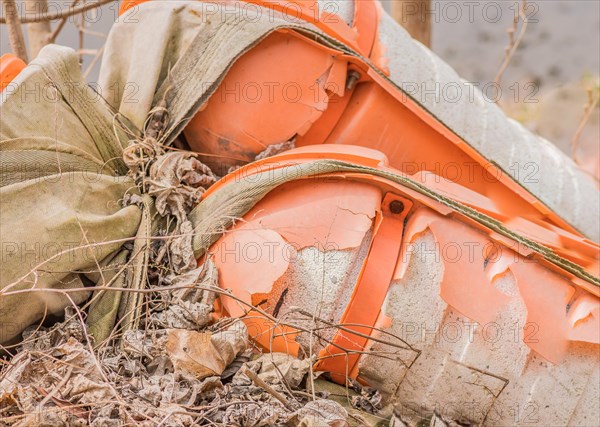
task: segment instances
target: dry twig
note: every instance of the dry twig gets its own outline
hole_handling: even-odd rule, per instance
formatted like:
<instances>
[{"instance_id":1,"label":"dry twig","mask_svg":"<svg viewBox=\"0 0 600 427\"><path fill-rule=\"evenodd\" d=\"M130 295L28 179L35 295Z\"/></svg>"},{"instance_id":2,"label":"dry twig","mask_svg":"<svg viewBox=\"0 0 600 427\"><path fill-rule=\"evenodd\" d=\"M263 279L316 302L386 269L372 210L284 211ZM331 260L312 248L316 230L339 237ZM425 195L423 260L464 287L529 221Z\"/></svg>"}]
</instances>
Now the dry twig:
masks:
<instances>
[{"instance_id":1,"label":"dry twig","mask_svg":"<svg viewBox=\"0 0 600 427\"><path fill-rule=\"evenodd\" d=\"M21 17L21 23L28 23L46 21L52 21L70 17L96 8L115 1L116 0L97 0L99 1L87 3L78 7L74 7L63 11L54 11L32 17ZM5 18L0 18L0 24L7 24L7 19ZM14 2L14 0L7 0Z\"/></svg>"},{"instance_id":2,"label":"dry twig","mask_svg":"<svg viewBox=\"0 0 600 427\"><path fill-rule=\"evenodd\" d=\"M584 112L582 118L576 131L571 141L571 156L577 163L576 153L582 133L592 114L595 109L598 105L600 98L600 91L596 91L595 96L593 89L587 89L588 98L587 102L584 108Z\"/></svg>"},{"instance_id":3,"label":"dry twig","mask_svg":"<svg viewBox=\"0 0 600 427\"><path fill-rule=\"evenodd\" d=\"M27 25L29 48L32 57L36 57L40 50L51 41L52 32L51 28L50 21L41 21L39 22L34 22ZM36 16L42 14L46 14L48 11L48 4L47 0L25 0L25 12L26 16Z\"/></svg>"},{"instance_id":4,"label":"dry twig","mask_svg":"<svg viewBox=\"0 0 600 427\"><path fill-rule=\"evenodd\" d=\"M509 36L509 43L505 50L505 58L499 70L494 79L495 86L499 86L501 79L523 39L525 35L528 24L528 19L526 14L527 6L527 0L522 0L521 6L518 12L515 16L511 27L506 30ZM517 37L515 39L515 34L517 31L520 20L522 23Z\"/></svg>"},{"instance_id":5,"label":"dry twig","mask_svg":"<svg viewBox=\"0 0 600 427\"><path fill-rule=\"evenodd\" d=\"M293 408L285 397L280 393L264 381L257 375L249 369L244 369L243 374L247 376L258 386L262 388L285 406L288 409L293 410L296 408Z\"/></svg>"},{"instance_id":6,"label":"dry twig","mask_svg":"<svg viewBox=\"0 0 600 427\"><path fill-rule=\"evenodd\" d=\"M68 17L63 17L54 29L51 35L50 36L50 43L54 43L56 39L66 23L68 19ZM79 1L80 0L73 0L69 7L70 8L74 8L72 7L76 6Z\"/></svg>"},{"instance_id":7,"label":"dry twig","mask_svg":"<svg viewBox=\"0 0 600 427\"><path fill-rule=\"evenodd\" d=\"M22 22L20 18L15 0L3 0L3 10L5 17L4 19L0 18L0 22L7 24L7 31L11 47L15 55L27 63L28 61L28 57L23 35L21 24Z\"/></svg>"}]
</instances>

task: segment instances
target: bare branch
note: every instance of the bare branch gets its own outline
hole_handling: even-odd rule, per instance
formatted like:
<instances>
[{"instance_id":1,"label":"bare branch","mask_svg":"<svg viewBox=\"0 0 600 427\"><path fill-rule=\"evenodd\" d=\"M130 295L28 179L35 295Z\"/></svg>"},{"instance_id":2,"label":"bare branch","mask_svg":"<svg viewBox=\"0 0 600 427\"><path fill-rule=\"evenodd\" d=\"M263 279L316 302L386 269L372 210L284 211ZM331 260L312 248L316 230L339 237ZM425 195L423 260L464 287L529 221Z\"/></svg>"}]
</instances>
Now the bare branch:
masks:
<instances>
[{"instance_id":1,"label":"bare branch","mask_svg":"<svg viewBox=\"0 0 600 427\"><path fill-rule=\"evenodd\" d=\"M594 94L594 91L592 89L588 89L587 93L588 95L588 99L587 103L584 108L583 116L573 137L571 141L571 156L577 163L576 154L581 136L593 112L598 104L600 100L600 94Z\"/></svg>"},{"instance_id":2,"label":"bare branch","mask_svg":"<svg viewBox=\"0 0 600 427\"><path fill-rule=\"evenodd\" d=\"M56 39L66 23L68 19L68 17L63 17L54 29L50 37L50 43L54 43ZM72 8L78 4L79 0L73 0L70 6L70 8Z\"/></svg>"},{"instance_id":3,"label":"bare branch","mask_svg":"<svg viewBox=\"0 0 600 427\"><path fill-rule=\"evenodd\" d=\"M51 33L52 35L50 21L44 21L40 22L35 22L27 25L30 52L32 57L35 57L43 47L51 42ZM48 4L47 0L25 0L25 16L34 17L48 12Z\"/></svg>"},{"instance_id":4,"label":"bare branch","mask_svg":"<svg viewBox=\"0 0 600 427\"><path fill-rule=\"evenodd\" d=\"M20 18L18 12L15 0L3 0L2 2L4 14L6 18L4 20L7 24L8 35L11 47L15 55L17 56L27 63L28 61L28 57L23 35Z\"/></svg>"},{"instance_id":5,"label":"bare branch","mask_svg":"<svg viewBox=\"0 0 600 427\"><path fill-rule=\"evenodd\" d=\"M90 64L86 70L84 71L83 76L84 80L87 79L87 78L100 58L101 58L104 51L104 46L102 46L96 53Z\"/></svg>"},{"instance_id":6,"label":"bare branch","mask_svg":"<svg viewBox=\"0 0 600 427\"><path fill-rule=\"evenodd\" d=\"M526 12L527 8L527 0L522 0L521 6L513 21L513 25L506 30L509 36L509 44L505 49L505 57L501 66L494 79L494 82L496 86L500 85L501 78L508 67L512 59L523 39L525 35L528 24L528 20ZM519 32L517 38L515 38L515 34L517 31L519 21L523 21Z\"/></svg>"},{"instance_id":7,"label":"bare branch","mask_svg":"<svg viewBox=\"0 0 600 427\"><path fill-rule=\"evenodd\" d=\"M70 17L99 7L112 2L114 2L117 0L100 0L84 4L78 7L70 8L64 11L55 11L48 13L29 18L27 17L21 17L21 23L28 23L46 21L50 21L57 20ZM5 18L0 18L0 24L3 24L7 23ZM8 0L14 3L14 0Z\"/></svg>"}]
</instances>

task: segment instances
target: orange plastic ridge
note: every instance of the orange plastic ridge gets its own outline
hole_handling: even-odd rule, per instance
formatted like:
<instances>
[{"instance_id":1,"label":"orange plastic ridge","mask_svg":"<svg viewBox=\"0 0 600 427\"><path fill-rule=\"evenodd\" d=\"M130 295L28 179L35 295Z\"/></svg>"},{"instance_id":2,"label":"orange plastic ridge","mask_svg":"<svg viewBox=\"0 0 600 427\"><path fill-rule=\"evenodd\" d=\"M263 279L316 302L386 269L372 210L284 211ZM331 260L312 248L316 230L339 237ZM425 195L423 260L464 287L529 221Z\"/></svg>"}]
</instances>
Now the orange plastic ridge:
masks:
<instances>
[{"instance_id":1,"label":"orange plastic ridge","mask_svg":"<svg viewBox=\"0 0 600 427\"><path fill-rule=\"evenodd\" d=\"M228 175L209 188L203 197L208 197L222 186L227 184L231 181L239 180L258 172L321 159L339 160L398 173L398 171L390 167L386 156L379 152L368 148L343 145L318 145L303 147L289 151L270 158L257 161L242 167L234 173ZM578 263L588 271L597 276L599 249L599 245L580 236L547 224L540 225L522 218L513 222L518 225L515 230L519 232L527 231L527 237L543 245L548 246L558 255ZM423 175L419 173L409 177L429 186L433 190L486 214L502 222L506 222L508 218L496 210L489 199L457 184L446 180L430 179L427 174ZM569 275L577 285L596 295L600 295L600 289L584 281ZM494 239L505 242L510 248L511 242L507 242L504 236L496 235ZM385 182L383 178L369 176L368 180L372 181ZM561 243L549 244L549 236L555 236L553 240ZM448 212L448 207L439 207L435 210ZM480 224L469 220L475 227L482 228ZM549 267L559 269L548 262L544 261ZM524 247L518 249L524 251Z\"/></svg>"},{"instance_id":2,"label":"orange plastic ridge","mask_svg":"<svg viewBox=\"0 0 600 427\"><path fill-rule=\"evenodd\" d=\"M365 260L349 303L340 320L340 324L345 325L348 331L338 330L331 343L319 353L319 360L315 365L315 370L330 372L335 380L343 383L348 376L356 377L355 371L360 357L360 352L364 351L369 340L366 336L370 336L373 330L368 326L376 323L379 313L379 309L383 304L389 288L400 252L404 225L405 220L411 209L413 204L410 200L388 193L384 198L381 208L375 221L373 237L368 255ZM356 335L349 331L355 331L362 335ZM341 375L336 378L335 374Z\"/></svg>"},{"instance_id":3,"label":"orange plastic ridge","mask_svg":"<svg viewBox=\"0 0 600 427\"><path fill-rule=\"evenodd\" d=\"M232 181L242 180L256 173L323 159L344 161L388 171L402 175L402 173L389 166L386 156L377 151L361 147L341 145L318 145L294 149L276 156L251 163L241 168L221 179L204 194L203 198L207 197ZM558 255L567 257L572 256L583 261L582 266L592 274L597 275L598 259L600 255L600 250L598 244L582 237L568 232L559 228L532 223L525 219L518 219L517 232L525 229L529 230L527 237L543 245L547 245L548 235L554 235L564 244L560 246L551 247ZM432 183L425 180L423 183L431 186L434 191L441 189L441 193L466 205L487 213L488 201L485 197L473 198L473 192L467 190L454 183ZM360 176L362 181L383 183L388 182L385 178L357 173L349 174L344 172L343 176ZM507 238L487 229L477 222L465 217L465 221L471 223L474 227L484 229L493 234L495 239L504 242ZM434 201L430 201L425 204L446 215L452 211L448 208ZM582 286L595 295L600 295L598 288L590 284ZM525 256L532 253L524 247L518 247ZM546 261L542 261L552 269L563 270ZM421 181L418 176L408 176L414 180ZM490 216L494 217L494 212L490 212ZM571 273L563 272L571 277ZM426 197L420 194L419 198Z\"/></svg>"}]
</instances>

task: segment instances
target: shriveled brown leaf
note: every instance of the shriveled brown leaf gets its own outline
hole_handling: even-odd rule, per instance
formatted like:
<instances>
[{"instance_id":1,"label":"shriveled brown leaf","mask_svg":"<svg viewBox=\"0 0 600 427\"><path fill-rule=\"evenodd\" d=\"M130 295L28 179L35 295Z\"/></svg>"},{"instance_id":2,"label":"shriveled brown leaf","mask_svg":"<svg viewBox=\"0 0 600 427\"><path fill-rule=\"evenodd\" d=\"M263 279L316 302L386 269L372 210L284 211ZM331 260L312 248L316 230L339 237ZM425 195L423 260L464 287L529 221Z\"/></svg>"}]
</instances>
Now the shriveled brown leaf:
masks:
<instances>
[{"instance_id":1,"label":"shriveled brown leaf","mask_svg":"<svg viewBox=\"0 0 600 427\"><path fill-rule=\"evenodd\" d=\"M212 307L217 295L215 292L206 291L207 288L213 288L218 289L218 271L214 262L209 258L200 266L196 268L196 260L194 260L194 268L181 273L171 274L164 278L165 283L168 285L181 288L176 290L172 293L174 301L189 301L194 303L199 302Z\"/></svg>"},{"instance_id":2,"label":"shriveled brown leaf","mask_svg":"<svg viewBox=\"0 0 600 427\"><path fill-rule=\"evenodd\" d=\"M258 427L263 427L275 425L278 420L286 415L285 410L281 407L262 402L259 404L247 403L229 406L225 411L222 421L224 425L231 426Z\"/></svg>"},{"instance_id":3,"label":"shriveled brown leaf","mask_svg":"<svg viewBox=\"0 0 600 427\"><path fill-rule=\"evenodd\" d=\"M175 329L168 331L166 350L168 355L176 369L200 379L222 374L225 369L248 345L248 332L242 321L236 321L227 329L217 333L203 332Z\"/></svg>"},{"instance_id":4,"label":"shriveled brown leaf","mask_svg":"<svg viewBox=\"0 0 600 427\"><path fill-rule=\"evenodd\" d=\"M166 309L154 312L150 317L150 323L161 328L174 329L184 329L197 330L207 325L211 320L211 315L214 310L214 302L217 294L204 289L212 287L218 288L218 276L215 264L209 258L201 267L195 268L181 274L172 274L163 279L167 285L182 288L173 292L172 297L165 301ZM192 254L190 241L190 249L195 267L196 262Z\"/></svg>"},{"instance_id":5,"label":"shriveled brown leaf","mask_svg":"<svg viewBox=\"0 0 600 427\"><path fill-rule=\"evenodd\" d=\"M288 422L295 427L348 427L348 412L342 406L335 402L330 400L321 399L309 402L303 407L295 412Z\"/></svg>"},{"instance_id":6,"label":"shriveled brown leaf","mask_svg":"<svg viewBox=\"0 0 600 427\"><path fill-rule=\"evenodd\" d=\"M211 319L211 314L214 310L213 307L202 303L195 303L188 301L180 301L170 305L167 309L152 316L152 321L161 327L172 329L196 329L201 328L207 325Z\"/></svg>"},{"instance_id":7,"label":"shriveled brown leaf","mask_svg":"<svg viewBox=\"0 0 600 427\"><path fill-rule=\"evenodd\" d=\"M102 381L89 379L83 373L75 376L69 383L70 387L69 393L69 397L77 402L88 403L92 403L100 401L107 401L114 397L113 392L109 385Z\"/></svg>"},{"instance_id":8,"label":"shriveled brown leaf","mask_svg":"<svg viewBox=\"0 0 600 427\"><path fill-rule=\"evenodd\" d=\"M68 401L63 399L60 399L56 397L51 395L47 392L41 388L37 387L38 392L44 397L49 396L53 403L64 411L69 413L75 417L79 419L85 420L88 415L88 411L81 406L75 405Z\"/></svg>"},{"instance_id":9,"label":"shriveled brown leaf","mask_svg":"<svg viewBox=\"0 0 600 427\"><path fill-rule=\"evenodd\" d=\"M176 273L183 273L193 269L196 265L197 261L194 255L192 243L193 241L193 224L185 218L179 225L178 229L168 243L171 264Z\"/></svg>"},{"instance_id":10,"label":"shriveled brown leaf","mask_svg":"<svg viewBox=\"0 0 600 427\"><path fill-rule=\"evenodd\" d=\"M352 396L350 400L353 407L372 414L377 413L382 407L383 398L380 392L376 388L362 386L359 382L352 380L352 388L360 395Z\"/></svg>"},{"instance_id":11,"label":"shriveled brown leaf","mask_svg":"<svg viewBox=\"0 0 600 427\"><path fill-rule=\"evenodd\" d=\"M156 197L156 208L161 215L171 214L178 218L180 223L184 222L188 211L197 204L205 189L216 182L216 178L210 169L196 158L194 153L177 151L163 154L157 157L150 169L148 182L148 193Z\"/></svg>"},{"instance_id":12,"label":"shriveled brown leaf","mask_svg":"<svg viewBox=\"0 0 600 427\"><path fill-rule=\"evenodd\" d=\"M270 145L264 150L254 157L256 161L264 159L281 153L292 149L296 148L295 144L295 140L290 140L284 142Z\"/></svg>"},{"instance_id":13,"label":"shriveled brown leaf","mask_svg":"<svg viewBox=\"0 0 600 427\"><path fill-rule=\"evenodd\" d=\"M310 359L301 360L285 353L271 353L262 355L257 359L247 364L248 368L255 372L259 378L269 384L277 384L284 383L289 387L294 388L298 387L308 373L310 368Z\"/></svg>"},{"instance_id":14,"label":"shriveled brown leaf","mask_svg":"<svg viewBox=\"0 0 600 427\"><path fill-rule=\"evenodd\" d=\"M31 363L31 357L28 351L22 351L21 353L11 360L10 365L4 372L0 378L0 407L4 406L3 403L6 399L9 399L16 389L19 384L24 373L29 367Z\"/></svg>"},{"instance_id":15,"label":"shriveled brown leaf","mask_svg":"<svg viewBox=\"0 0 600 427\"><path fill-rule=\"evenodd\" d=\"M246 350L236 357L234 361L229 365L221 375L221 379L225 380L230 378L234 376L238 372L239 372L241 368L249 362L252 356L253 351L251 348Z\"/></svg>"},{"instance_id":16,"label":"shriveled brown leaf","mask_svg":"<svg viewBox=\"0 0 600 427\"><path fill-rule=\"evenodd\" d=\"M352 400L357 397L361 396L352 388L350 388L319 378L314 381L314 389L317 394L322 396L339 404L347 411L349 415L348 422L351 427L368 427L383 426L388 424L390 420L392 407L383 408L375 414L367 412L352 405Z\"/></svg>"},{"instance_id":17,"label":"shriveled brown leaf","mask_svg":"<svg viewBox=\"0 0 600 427\"><path fill-rule=\"evenodd\" d=\"M163 331L155 331L129 330L124 333L121 348L126 355L133 357L143 357L154 358L158 357L163 353L166 340L166 333Z\"/></svg>"},{"instance_id":18,"label":"shriveled brown leaf","mask_svg":"<svg viewBox=\"0 0 600 427\"><path fill-rule=\"evenodd\" d=\"M393 415L390 420L389 425L389 427L407 427L407 424L402 421L399 416L395 415Z\"/></svg>"}]
</instances>

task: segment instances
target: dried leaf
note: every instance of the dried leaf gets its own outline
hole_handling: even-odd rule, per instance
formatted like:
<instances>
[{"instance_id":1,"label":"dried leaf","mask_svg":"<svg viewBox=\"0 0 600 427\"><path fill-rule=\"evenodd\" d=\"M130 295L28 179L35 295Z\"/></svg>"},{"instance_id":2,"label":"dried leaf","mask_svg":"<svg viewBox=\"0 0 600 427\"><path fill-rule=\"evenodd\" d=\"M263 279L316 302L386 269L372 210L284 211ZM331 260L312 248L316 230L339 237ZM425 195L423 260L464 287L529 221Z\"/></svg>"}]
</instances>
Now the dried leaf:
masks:
<instances>
[{"instance_id":1,"label":"dried leaf","mask_svg":"<svg viewBox=\"0 0 600 427\"><path fill-rule=\"evenodd\" d=\"M295 148L295 140L291 140L276 144L271 144L264 150L255 157L255 161L261 160L281 153Z\"/></svg>"},{"instance_id":2,"label":"dried leaf","mask_svg":"<svg viewBox=\"0 0 600 427\"><path fill-rule=\"evenodd\" d=\"M267 383L273 385L282 383L282 379L286 383L288 387L295 388L301 383L309 371L311 363L309 359L300 360L290 355L283 353L272 353L262 355L257 359L247 364L247 368L256 373L258 377Z\"/></svg>"},{"instance_id":3,"label":"dried leaf","mask_svg":"<svg viewBox=\"0 0 600 427\"><path fill-rule=\"evenodd\" d=\"M192 330L201 328L207 325L211 319L211 314L214 310L213 307L202 303L194 303L187 301L179 301L171 305L164 311L156 313L151 317L152 323L159 325L160 327L172 329L187 329Z\"/></svg>"},{"instance_id":4,"label":"dried leaf","mask_svg":"<svg viewBox=\"0 0 600 427\"><path fill-rule=\"evenodd\" d=\"M275 425L278 419L286 415L285 411L282 407L263 403L260 404L248 403L233 405L227 408L222 421L224 425L231 426L258 427L269 426Z\"/></svg>"},{"instance_id":5,"label":"dried leaf","mask_svg":"<svg viewBox=\"0 0 600 427\"><path fill-rule=\"evenodd\" d=\"M168 355L176 369L199 379L222 374L225 369L240 353L246 349L248 341L247 329L241 321L236 321L226 330L215 334L176 329L168 331L166 350Z\"/></svg>"},{"instance_id":6,"label":"dried leaf","mask_svg":"<svg viewBox=\"0 0 600 427\"><path fill-rule=\"evenodd\" d=\"M106 405L94 407L92 411L97 418L104 419L108 421L111 420L118 420L123 410L123 408L117 403L111 403Z\"/></svg>"},{"instance_id":7,"label":"dried leaf","mask_svg":"<svg viewBox=\"0 0 600 427\"><path fill-rule=\"evenodd\" d=\"M183 273L193 269L197 266L197 261L194 255L192 243L193 241L193 224L185 218L179 225L178 229L169 241L168 246L170 254L170 258L171 264L176 273Z\"/></svg>"},{"instance_id":8,"label":"dried leaf","mask_svg":"<svg viewBox=\"0 0 600 427\"><path fill-rule=\"evenodd\" d=\"M205 189L216 182L216 178L210 169L196 158L194 153L177 151L178 152L169 152L158 156L150 168L148 184L148 193L156 197L156 208L162 216L169 214L174 215L181 224L185 221L187 212L198 203Z\"/></svg>"},{"instance_id":9,"label":"dried leaf","mask_svg":"<svg viewBox=\"0 0 600 427\"><path fill-rule=\"evenodd\" d=\"M359 382L352 380L352 388L357 392L361 394L351 397L351 403L354 408L359 409L368 413L374 414L382 408L382 403L383 399L380 392L376 388L362 386Z\"/></svg>"},{"instance_id":10,"label":"dried leaf","mask_svg":"<svg viewBox=\"0 0 600 427\"><path fill-rule=\"evenodd\" d=\"M73 405L72 403L66 400L58 398L54 396L50 397L54 404L77 418L86 419L90 412L81 407ZM49 395L49 393L45 391L38 387L38 391L39 391L41 395L45 397Z\"/></svg>"},{"instance_id":11,"label":"dried leaf","mask_svg":"<svg viewBox=\"0 0 600 427\"><path fill-rule=\"evenodd\" d=\"M201 383L196 387L198 387L197 392L204 395L213 392L217 390L221 390L223 387L220 377L214 376L215 377L210 377L203 379Z\"/></svg>"},{"instance_id":12,"label":"dried leaf","mask_svg":"<svg viewBox=\"0 0 600 427\"><path fill-rule=\"evenodd\" d=\"M340 405L334 401L321 399L309 402L303 407L294 413L288 422L297 427L346 427L349 425L347 421L348 417L347 411Z\"/></svg>"},{"instance_id":13,"label":"dried leaf","mask_svg":"<svg viewBox=\"0 0 600 427\"><path fill-rule=\"evenodd\" d=\"M192 286L213 287L218 288L218 272L215 264L211 259L207 259L203 264L198 267L183 273L169 275L164 279L168 285L176 287L189 287L191 288L177 290L174 294L180 299L190 300L196 302L202 298L202 301L208 304L213 304L216 294L199 289L193 289ZM189 294L193 294L190 299Z\"/></svg>"},{"instance_id":14,"label":"dried leaf","mask_svg":"<svg viewBox=\"0 0 600 427\"><path fill-rule=\"evenodd\" d=\"M111 399L114 397L112 389L107 384L102 381L95 381L81 374L75 376L68 383L70 387L68 397L74 399L78 402L83 403L94 403L100 401L106 401Z\"/></svg>"},{"instance_id":15,"label":"dried leaf","mask_svg":"<svg viewBox=\"0 0 600 427\"><path fill-rule=\"evenodd\" d=\"M28 351L23 351L11 360L10 366L3 374L0 378L0 407L2 407L3 401L11 396L21 382L21 378L26 369L28 369L31 363L31 357Z\"/></svg>"},{"instance_id":16,"label":"dried leaf","mask_svg":"<svg viewBox=\"0 0 600 427\"><path fill-rule=\"evenodd\" d=\"M133 357L142 357L155 358L163 354L164 346L166 342L166 333L162 331L129 330L124 333L121 348L124 353Z\"/></svg>"},{"instance_id":17,"label":"dried leaf","mask_svg":"<svg viewBox=\"0 0 600 427\"><path fill-rule=\"evenodd\" d=\"M386 425L389 421L391 408L383 409L376 415L356 408L351 405L352 398L359 396L357 392L351 388L330 382L319 378L314 381L315 392L320 395L341 405L349 414L348 422L350 426L373 427Z\"/></svg>"},{"instance_id":18,"label":"dried leaf","mask_svg":"<svg viewBox=\"0 0 600 427\"><path fill-rule=\"evenodd\" d=\"M407 424L402 421L399 416L395 415L393 415L390 420L389 425L389 427L408 427Z\"/></svg>"},{"instance_id":19,"label":"dried leaf","mask_svg":"<svg viewBox=\"0 0 600 427\"><path fill-rule=\"evenodd\" d=\"M221 375L221 379L225 380L234 376L240 370L242 366L246 364L250 361L252 354L252 349L248 349L237 356L234 360L225 370Z\"/></svg>"}]
</instances>

